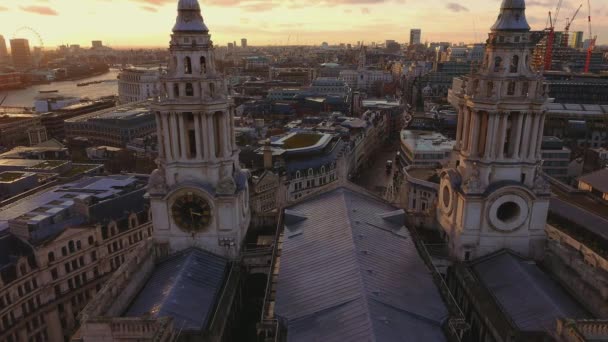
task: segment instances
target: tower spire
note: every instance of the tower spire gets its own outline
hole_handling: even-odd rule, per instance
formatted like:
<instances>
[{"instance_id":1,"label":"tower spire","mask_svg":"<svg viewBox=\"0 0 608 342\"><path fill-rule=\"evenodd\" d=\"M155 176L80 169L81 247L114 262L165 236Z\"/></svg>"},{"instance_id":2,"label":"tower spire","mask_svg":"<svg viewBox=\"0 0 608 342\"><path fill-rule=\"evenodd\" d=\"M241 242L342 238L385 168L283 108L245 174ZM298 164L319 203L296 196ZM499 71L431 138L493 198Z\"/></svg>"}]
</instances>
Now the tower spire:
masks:
<instances>
[{"instance_id":1,"label":"tower spire","mask_svg":"<svg viewBox=\"0 0 608 342\"><path fill-rule=\"evenodd\" d=\"M178 4L178 14L176 20L175 26L173 28L173 33L182 32L198 32L205 33L209 31L209 30L205 24L202 16L200 6L197 0L180 0Z\"/></svg>"}]
</instances>

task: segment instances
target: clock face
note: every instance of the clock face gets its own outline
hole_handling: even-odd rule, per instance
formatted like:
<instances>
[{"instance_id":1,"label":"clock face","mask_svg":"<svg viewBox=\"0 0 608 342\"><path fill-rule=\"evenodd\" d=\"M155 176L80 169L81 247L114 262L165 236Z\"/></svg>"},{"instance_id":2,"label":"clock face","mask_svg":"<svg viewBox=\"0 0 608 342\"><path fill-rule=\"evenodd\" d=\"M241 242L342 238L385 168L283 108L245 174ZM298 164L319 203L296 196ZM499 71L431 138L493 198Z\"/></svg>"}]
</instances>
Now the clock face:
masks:
<instances>
[{"instance_id":1,"label":"clock face","mask_svg":"<svg viewBox=\"0 0 608 342\"><path fill-rule=\"evenodd\" d=\"M189 232L198 232L204 230L210 223L212 218L211 207L205 199L198 195L192 192L187 192L176 199L171 207L171 211L174 222L183 230Z\"/></svg>"}]
</instances>

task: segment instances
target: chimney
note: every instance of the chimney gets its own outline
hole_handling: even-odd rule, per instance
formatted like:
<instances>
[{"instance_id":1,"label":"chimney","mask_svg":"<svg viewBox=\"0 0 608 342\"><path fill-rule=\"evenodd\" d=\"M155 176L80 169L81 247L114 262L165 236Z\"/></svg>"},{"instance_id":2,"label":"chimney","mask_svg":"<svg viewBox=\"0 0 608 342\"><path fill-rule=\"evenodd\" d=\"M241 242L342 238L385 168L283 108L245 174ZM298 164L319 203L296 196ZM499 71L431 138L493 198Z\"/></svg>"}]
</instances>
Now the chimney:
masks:
<instances>
[{"instance_id":1,"label":"chimney","mask_svg":"<svg viewBox=\"0 0 608 342\"><path fill-rule=\"evenodd\" d=\"M272 149L270 145L270 141L271 140L267 139L263 148L264 168L270 171L273 167L272 153Z\"/></svg>"}]
</instances>

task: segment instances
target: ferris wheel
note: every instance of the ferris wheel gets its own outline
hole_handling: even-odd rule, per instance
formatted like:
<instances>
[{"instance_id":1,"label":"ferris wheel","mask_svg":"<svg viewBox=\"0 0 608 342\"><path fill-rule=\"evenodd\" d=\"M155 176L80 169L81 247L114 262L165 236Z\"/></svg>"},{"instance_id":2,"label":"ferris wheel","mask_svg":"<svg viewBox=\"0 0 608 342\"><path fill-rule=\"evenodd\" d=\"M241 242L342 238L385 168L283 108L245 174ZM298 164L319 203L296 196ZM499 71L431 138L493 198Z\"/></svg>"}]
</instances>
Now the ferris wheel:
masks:
<instances>
[{"instance_id":1,"label":"ferris wheel","mask_svg":"<svg viewBox=\"0 0 608 342\"><path fill-rule=\"evenodd\" d=\"M27 26L25 26L18 28L12 35L13 39L18 38L24 38L19 36L25 33L27 33L27 38L33 38L38 41L36 47L40 47L42 49L44 48L44 44L43 40L41 36L37 31L32 28Z\"/></svg>"}]
</instances>

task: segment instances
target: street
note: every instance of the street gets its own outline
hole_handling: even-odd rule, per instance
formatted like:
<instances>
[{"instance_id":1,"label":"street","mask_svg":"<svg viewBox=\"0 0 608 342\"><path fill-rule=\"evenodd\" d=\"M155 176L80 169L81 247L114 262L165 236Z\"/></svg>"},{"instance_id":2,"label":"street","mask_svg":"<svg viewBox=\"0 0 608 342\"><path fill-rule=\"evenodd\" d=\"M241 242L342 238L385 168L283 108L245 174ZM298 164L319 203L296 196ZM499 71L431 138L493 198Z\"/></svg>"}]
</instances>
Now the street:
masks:
<instances>
[{"instance_id":1,"label":"street","mask_svg":"<svg viewBox=\"0 0 608 342\"><path fill-rule=\"evenodd\" d=\"M374 158L370 161L372 166L368 167L364 167L359 177L354 180L354 182L370 191L375 193L379 196L384 197L386 190L386 186L391 179L396 168L395 157L399 147L398 143L393 143L390 145L384 145L374 154ZM386 163L389 159L393 161L393 167L389 175L386 170Z\"/></svg>"}]
</instances>

